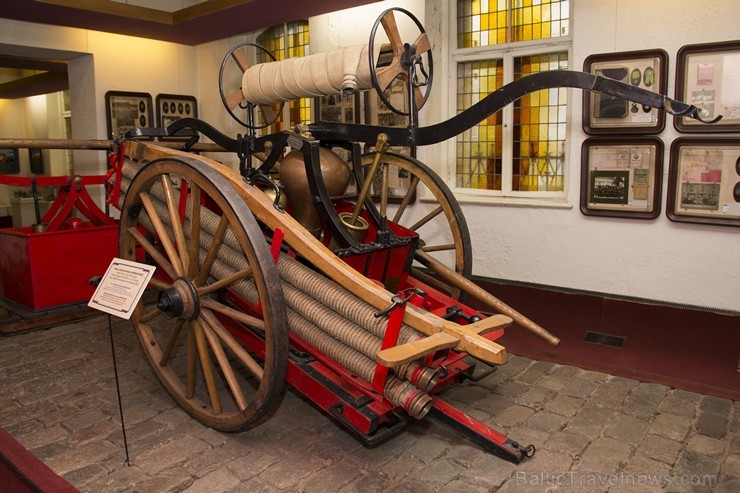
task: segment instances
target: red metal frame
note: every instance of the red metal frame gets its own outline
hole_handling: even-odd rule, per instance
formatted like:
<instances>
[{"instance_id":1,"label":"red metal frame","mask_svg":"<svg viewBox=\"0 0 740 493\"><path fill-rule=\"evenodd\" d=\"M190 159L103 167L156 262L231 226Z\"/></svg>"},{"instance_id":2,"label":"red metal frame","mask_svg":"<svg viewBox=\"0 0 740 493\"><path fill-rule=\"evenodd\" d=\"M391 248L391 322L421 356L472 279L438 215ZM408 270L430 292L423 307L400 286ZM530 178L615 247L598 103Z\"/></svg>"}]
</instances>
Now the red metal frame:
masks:
<instances>
[{"instance_id":1,"label":"red metal frame","mask_svg":"<svg viewBox=\"0 0 740 493\"><path fill-rule=\"evenodd\" d=\"M0 183L15 186L56 186L60 189L55 200L41 220L46 227L44 231L39 232L30 227L0 229L0 280L0 296L19 305L35 310L43 310L88 301L95 289L87 282L90 278L104 274L109 263L117 254L118 224L99 208L87 191L86 185L104 185L106 176L17 177L0 175ZM88 221L77 218L72 222L67 221L75 207Z\"/></svg>"}]
</instances>

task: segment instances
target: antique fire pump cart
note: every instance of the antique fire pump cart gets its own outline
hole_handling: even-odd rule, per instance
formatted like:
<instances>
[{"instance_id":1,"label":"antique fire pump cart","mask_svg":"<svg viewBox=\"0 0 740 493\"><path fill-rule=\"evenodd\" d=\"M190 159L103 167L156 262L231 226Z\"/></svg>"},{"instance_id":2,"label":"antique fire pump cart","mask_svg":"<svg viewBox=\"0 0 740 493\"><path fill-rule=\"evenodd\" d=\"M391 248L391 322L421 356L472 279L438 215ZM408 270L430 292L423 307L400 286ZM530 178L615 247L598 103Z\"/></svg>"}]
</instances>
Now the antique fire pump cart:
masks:
<instances>
[{"instance_id":1,"label":"antique fire pump cart","mask_svg":"<svg viewBox=\"0 0 740 493\"><path fill-rule=\"evenodd\" d=\"M248 135L232 139L200 120L182 119L163 129L135 129L118 143L118 154L112 158L111 202L120 209L119 256L158 266L150 286L158 291L156 306L139 304L131 320L153 371L171 396L192 416L215 430L244 431L268 419L278 405L285 381L370 445L400 432L409 420L432 415L489 451L517 463L535 453L535 446L519 444L446 403L436 393L465 378L475 378L475 361L494 366L506 363L507 350L496 341L513 322L556 346L558 339L471 282L472 259L469 233L460 207L441 178L415 158L388 151L387 146L424 146L452 138L529 92L554 87L571 87L606 93L679 115L697 117L696 108L641 89L585 73L558 71L536 74L508 85L446 122L422 128L417 125L417 111L428 99L433 73L431 46L422 26L407 10L389 9L373 24L369 45L279 62L254 64L249 57L262 48L243 44L230 51L222 62L220 92L229 113L249 129ZM256 130L272 122L275 102L375 88L386 106L409 117L405 129L321 122L258 137ZM240 159L239 171L188 151L198 138L193 138L176 151L145 139L169 136L184 129L205 136ZM399 111L382 93L398 77L406 83L407 112ZM409 16L420 32L411 44L402 42L395 16ZM242 76L239 90L225 90L224 65L236 63ZM488 310L484 315L462 303L470 297ZM405 179L402 193L390 192L400 176ZM375 43L381 25L390 43ZM240 107L248 109L246 123L237 116ZM360 142L375 147L363 155Z\"/></svg>"}]
</instances>

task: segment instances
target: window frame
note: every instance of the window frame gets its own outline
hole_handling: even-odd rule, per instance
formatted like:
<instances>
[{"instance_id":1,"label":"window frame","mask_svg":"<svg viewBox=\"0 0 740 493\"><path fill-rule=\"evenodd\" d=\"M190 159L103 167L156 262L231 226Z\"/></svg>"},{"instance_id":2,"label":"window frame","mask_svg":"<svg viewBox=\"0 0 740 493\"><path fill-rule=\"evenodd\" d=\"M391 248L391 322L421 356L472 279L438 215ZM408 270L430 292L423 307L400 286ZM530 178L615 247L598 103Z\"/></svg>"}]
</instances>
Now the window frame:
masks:
<instances>
[{"instance_id":1,"label":"window frame","mask_svg":"<svg viewBox=\"0 0 740 493\"><path fill-rule=\"evenodd\" d=\"M502 190L464 188L458 186L456 172L457 161L456 140L449 143L447 151L447 181L456 198L462 202L505 203L511 205L565 207L573 207L568 201L570 175L569 164L570 145L573 137L571 129L573 118L572 90L567 89L566 118L566 130L563 161L563 191L520 191L512 189L514 143L513 138L513 103L502 109ZM504 77L504 84L514 81L514 59L519 57L563 52L567 53L569 67L572 67L573 55L573 0L569 1L569 35L559 37L513 42L468 48L457 48L457 0L448 0L450 12L448 27L450 34L448 38L449 61L447 87L448 104L446 110L449 118L457 114L457 68L460 63L499 59L503 59Z\"/></svg>"}]
</instances>

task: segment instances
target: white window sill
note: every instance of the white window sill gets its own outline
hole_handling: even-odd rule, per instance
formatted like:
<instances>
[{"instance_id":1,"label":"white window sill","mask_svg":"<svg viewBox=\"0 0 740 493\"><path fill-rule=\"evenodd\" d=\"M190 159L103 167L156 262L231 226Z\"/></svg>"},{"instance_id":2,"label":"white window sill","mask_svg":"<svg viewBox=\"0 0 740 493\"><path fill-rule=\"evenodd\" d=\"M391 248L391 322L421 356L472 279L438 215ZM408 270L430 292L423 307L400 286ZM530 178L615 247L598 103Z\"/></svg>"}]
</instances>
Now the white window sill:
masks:
<instances>
[{"instance_id":1,"label":"white window sill","mask_svg":"<svg viewBox=\"0 0 740 493\"><path fill-rule=\"evenodd\" d=\"M565 209L571 209L575 206L563 197L542 198L526 197L519 198L496 196L489 196L467 193L456 192L454 192L455 197L460 204L467 204L486 205L510 207L525 207L542 208ZM429 201L431 200L422 197L422 201Z\"/></svg>"}]
</instances>

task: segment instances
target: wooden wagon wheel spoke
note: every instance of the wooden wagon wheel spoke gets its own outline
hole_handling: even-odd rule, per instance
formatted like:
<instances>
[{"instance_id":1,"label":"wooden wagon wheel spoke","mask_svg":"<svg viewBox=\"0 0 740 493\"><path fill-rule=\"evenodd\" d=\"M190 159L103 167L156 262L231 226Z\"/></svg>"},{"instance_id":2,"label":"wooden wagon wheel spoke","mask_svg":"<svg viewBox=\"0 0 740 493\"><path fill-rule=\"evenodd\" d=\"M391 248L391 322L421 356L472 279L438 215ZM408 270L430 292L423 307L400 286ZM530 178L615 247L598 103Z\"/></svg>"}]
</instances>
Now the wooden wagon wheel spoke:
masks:
<instances>
[{"instance_id":1,"label":"wooden wagon wheel spoke","mask_svg":"<svg viewBox=\"0 0 740 493\"><path fill-rule=\"evenodd\" d=\"M226 216L222 216L219 221L217 228L210 245L205 260L201 266L197 277L194 283L196 287L202 286L208 278L217 255L218 251L226 233L228 226L228 219Z\"/></svg>"},{"instance_id":2,"label":"wooden wagon wheel spoke","mask_svg":"<svg viewBox=\"0 0 740 493\"><path fill-rule=\"evenodd\" d=\"M247 406L247 401L239 384L237 378L219 341L213 330L206 321L201 326L209 343L218 364L222 372L233 397L239 410L244 410Z\"/></svg>"},{"instance_id":3,"label":"wooden wagon wheel spoke","mask_svg":"<svg viewBox=\"0 0 740 493\"><path fill-rule=\"evenodd\" d=\"M196 377L197 353L195 335L192 325L187 332L186 359L186 384L185 397L188 399L193 399L195 395Z\"/></svg>"},{"instance_id":4,"label":"wooden wagon wheel spoke","mask_svg":"<svg viewBox=\"0 0 740 493\"><path fill-rule=\"evenodd\" d=\"M431 220L443 212L442 206L440 206L430 212L425 216L408 228L413 231L417 231L421 227L426 224Z\"/></svg>"},{"instance_id":5,"label":"wooden wagon wheel spoke","mask_svg":"<svg viewBox=\"0 0 740 493\"><path fill-rule=\"evenodd\" d=\"M247 267L247 268L230 275L221 279L220 280L206 286L198 288L198 295L203 296L218 290L226 287L240 280L250 277L252 273L251 267Z\"/></svg>"},{"instance_id":6,"label":"wooden wagon wheel spoke","mask_svg":"<svg viewBox=\"0 0 740 493\"><path fill-rule=\"evenodd\" d=\"M170 335L160 360L160 366L165 366L170 359L173 350L178 339L182 329L186 321L183 319L178 319Z\"/></svg>"},{"instance_id":7,"label":"wooden wagon wheel spoke","mask_svg":"<svg viewBox=\"0 0 740 493\"><path fill-rule=\"evenodd\" d=\"M211 313L204 311L203 316L219 337L236 356L240 361L258 380L262 380L264 373L263 369L251 355L240 345L215 316Z\"/></svg>"},{"instance_id":8,"label":"wooden wagon wheel spoke","mask_svg":"<svg viewBox=\"0 0 740 493\"><path fill-rule=\"evenodd\" d=\"M171 284L161 280L154 277L152 277L149 282L149 285L156 288L161 289L165 289L170 288Z\"/></svg>"},{"instance_id":9,"label":"wooden wagon wheel spoke","mask_svg":"<svg viewBox=\"0 0 740 493\"><path fill-rule=\"evenodd\" d=\"M263 321L257 318L244 313L217 302L211 299L205 298L201 300L202 306L208 308L213 311L223 314L248 326L262 330L266 329Z\"/></svg>"},{"instance_id":10,"label":"wooden wagon wheel spoke","mask_svg":"<svg viewBox=\"0 0 740 493\"><path fill-rule=\"evenodd\" d=\"M154 260L158 265L161 268L166 272L169 277L173 279L178 277L171 263L157 250L155 246L150 243L143 234L140 233L136 227L130 227L125 230L138 244L142 246L145 250Z\"/></svg>"},{"instance_id":11,"label":"wooden wagon wheel spoke","mask_svg":"<svg viewBox=\"0 0 740 493\"><path fill-rule=\"evenodd\" d=\"M142 323L144 323L148 322L161 315L161 312L157 307L141 316L139 319Z\"/></svg>"},{"instance_id":12,"label":"wooden wagon wheel spoke","mask_svg":"<svg viewBox=\"0 0 740 493\"><path fill-rule=\"evenodd\" d=\"M417 233L422 241L421 251L434 253L436 258L467 278L472 274L472 249L466 223L459 205L445 183L422 163L411 157L386 151L382 156L380 163L383 174L375 184L381 189L373 188L374 197L378 200L377 209L378 215L387 215L393 217L392 222ZM462 293L458 289L438 281L431 282L417 266L412 269L413 276L450 294L453 298L460 299ZM367 170L373 161L374 152L362 156L362 166ZM429 200L418 200L420 196Z\"/></svg>"},{"instance_id":13,"label":"wooden wagon wheel spoke","mask_svg":"<svg viewBox=\"0 0 740 493\"><path fill-rule=\"evenodd\" d=\"M160 179L169 216L169 224L172 229L175 242L175 246L181 262L183 270L183 274L189 270L189 260L183 227L179 214L172 183L169 175L162 175Z\"/></svg>"},{"instance_id":14,"label":"wooden wagon wheel spoke","mask_svg":"<svg viewBox=\"0 0 740 493\"><path fill-rule=\"evenodd\" d=\"M397 223L399 222L411 200L415 197L415 191L418 185L419 180L419 176L414 176L399 206L393 219L393 222Z\"/></svg>"},{"instance_id":15,"label":"wooden wagon wheel spoke","mask_svg":"<svg viewBox=\"0 0 740 493\"><path fill-rule=\"evenodd\" d=\"M188 276L192 278L196 277L199 273L200 236L201 228L200 222L201 218L200 187L195 184L189 184L191 193L190 204L190 233L189 231L190 242L188 251L189 261L189 265Z\"/></svg>"},{"instance_id":16,"label":"wooden wagon wheel spoke","mask_svg":"<svg viewBox=\"0 0 740 493\"><path fill-rule=\"evenodd\" d=\"M444 245L436 245L430 246L428 245L421 248L422 251L429 252L441 251L454 250L456 245L452 244L446 244Z\"/></svg>"},{"instance_id":17,"label":"wooden wagon wheel spoke","mask_svg":"<svg viewBox=\"0 0 740 493\"><path fill-rule=\"evenodd\" d=\"M221 403L213 371L210 354L203 328L197 319L191 322L192 329L195 334L196 346L208 394L213 412L217 415L222 413Z\"/></svg>"},{"instance_id":18,"label":"wooden wagon wheel spoke","mask_svg":"<svg viewBox=\"0 0 740 493\"><path fill-rule=\"evenodd\" d=\"M140 198L147 212L149 218L163 246L175 273L175 277L181 277L184 273L183 267L179 256L167 232L162 220L159 216L150 196L147 192L141 192Z\"/></svg>"},{"instance_id":19,"label":"wooden wagon wheel spoke","mask_svg":"<svg viewBox=\"0 0 740 493\"><path fill-rule=\"evenodd\" d=\"M287 319L280 281L262 228L228 181L211 167L205 158L176 155L156 160L141 168L129 184L123 204L119 237L119 255L133 261L139 246L147 252L154 263L171 277L172 281L154 280L149 285L159 290L156 309L146 312L141 303L131 318L142 348L153 371L169 394L190 414L209 427L222 431L239 431L255 426L270 416L278 402L285 379L288 342ZM230 296L249 300L254 289L262 311L242 312L210 297L217 291L226 290ZM189 194L184 220L179 217L184 194L178 195L171 184L179 182ZM256 340L263 345L247 350L243 343ZM228 245L229 255L220 256L223 245ZM238 306L254 306L249 301ZM145 237L142 230L153 238Z\"/></svg>"}]
</instances>

